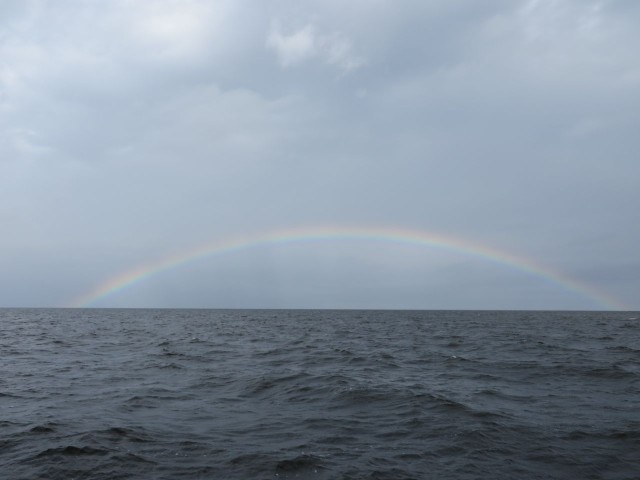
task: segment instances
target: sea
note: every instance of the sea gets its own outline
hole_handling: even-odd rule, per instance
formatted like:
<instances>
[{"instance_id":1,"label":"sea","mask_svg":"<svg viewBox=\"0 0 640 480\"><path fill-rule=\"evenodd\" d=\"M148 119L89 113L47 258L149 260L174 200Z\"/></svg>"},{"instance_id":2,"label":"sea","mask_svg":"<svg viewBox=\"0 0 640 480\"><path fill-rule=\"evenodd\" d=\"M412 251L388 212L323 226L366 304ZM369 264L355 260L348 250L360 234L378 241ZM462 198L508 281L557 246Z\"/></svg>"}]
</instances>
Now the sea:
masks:
<instances>
[{"instance_id":1,"label":"sea","mask_svg":"<svg viewBox=\"0 0 640 480\"><path fill-rule=\"evenodd\" d=\"M9 480L58 479L523 479L640 479L640 314L634 312L263 310L121 309L0 309L0 478Z\"/></svg>"}]
</instances>

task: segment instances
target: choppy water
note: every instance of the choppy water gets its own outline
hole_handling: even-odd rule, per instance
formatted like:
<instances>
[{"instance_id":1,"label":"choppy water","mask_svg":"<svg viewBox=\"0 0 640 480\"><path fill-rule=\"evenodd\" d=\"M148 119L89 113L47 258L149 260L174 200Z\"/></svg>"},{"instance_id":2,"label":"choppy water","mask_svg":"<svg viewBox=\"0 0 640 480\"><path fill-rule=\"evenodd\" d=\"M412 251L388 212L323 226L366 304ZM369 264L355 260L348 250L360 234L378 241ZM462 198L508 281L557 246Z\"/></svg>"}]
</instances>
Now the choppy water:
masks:
<instances>
[{"instance_id":1,"label":"choppy water","mask_svg":"<svg viewBox=\"0 0 640 480\"><path fill-rule=\"evenodd\" d=\"M134 310L4 310L0 310L0 477L10 479L271 479L275 478L350 479L594 478L617 479L640 478L640 321L634 313L477 312Z\"/></svg>"}]
</instances>

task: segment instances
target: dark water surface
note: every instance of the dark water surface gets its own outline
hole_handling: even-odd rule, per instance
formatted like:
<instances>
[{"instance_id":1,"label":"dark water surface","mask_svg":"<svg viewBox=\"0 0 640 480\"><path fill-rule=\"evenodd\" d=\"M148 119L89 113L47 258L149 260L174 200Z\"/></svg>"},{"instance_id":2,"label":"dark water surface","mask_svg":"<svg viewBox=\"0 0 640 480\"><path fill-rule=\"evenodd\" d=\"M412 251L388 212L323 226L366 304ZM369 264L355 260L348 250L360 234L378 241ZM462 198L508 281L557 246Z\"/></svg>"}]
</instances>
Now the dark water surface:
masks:
<instances>
[{"instance_id":1,"label":"dark water surface","mask_svg":"<svg viewBox=\"0 0 640 480\"><path fill-rule=\"evenodd\" d=\"M0 478L13 479L342 479L494 479L625 479L640 478L640 321L637 313L555 312L156 310L126 310L0 309Z\"/></svg>"}]
</instances>

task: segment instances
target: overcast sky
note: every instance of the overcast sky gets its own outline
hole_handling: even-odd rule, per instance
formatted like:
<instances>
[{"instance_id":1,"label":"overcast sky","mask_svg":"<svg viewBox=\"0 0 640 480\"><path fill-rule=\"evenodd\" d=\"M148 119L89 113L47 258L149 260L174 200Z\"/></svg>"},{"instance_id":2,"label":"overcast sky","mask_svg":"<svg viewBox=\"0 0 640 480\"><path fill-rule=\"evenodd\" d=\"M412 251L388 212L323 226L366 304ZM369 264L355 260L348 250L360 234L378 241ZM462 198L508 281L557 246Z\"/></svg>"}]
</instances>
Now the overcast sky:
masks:
<instances>
[{"instance_id":1,"label":"overcast sky","mask_svg":"<svg viewBox=\"0 0 640 480\"><path fill-rule=\"evenodd\" d=\"M120 273L192 247L240 235L255 235L294 227L363 226L437 233L516 255L575 280L631 308L640 309L640 3L635 0L501 0L133 1L1 0L0 5L0 306L63 306ZM96 306L418 308L600 308L593 299L522 270L457 251L361 240L262 245L161 272L101 300Z\"/></svg>"}]
</instances>

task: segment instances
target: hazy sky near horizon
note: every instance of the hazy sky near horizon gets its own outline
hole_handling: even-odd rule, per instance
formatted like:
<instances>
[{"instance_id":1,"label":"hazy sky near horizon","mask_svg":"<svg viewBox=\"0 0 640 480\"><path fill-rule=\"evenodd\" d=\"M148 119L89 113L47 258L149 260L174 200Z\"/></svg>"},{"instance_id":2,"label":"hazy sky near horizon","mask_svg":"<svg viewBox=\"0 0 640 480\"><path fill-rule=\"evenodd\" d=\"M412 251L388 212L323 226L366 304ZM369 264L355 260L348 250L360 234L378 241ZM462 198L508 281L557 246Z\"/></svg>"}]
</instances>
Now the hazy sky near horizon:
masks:
<instances>
[{"instance_id":1,"label":"hazy sky near horizon","mask_svg":"<svg viewBox=\"0 0 640 480\"><path fill-rule=\"evenodd\" d=\"M64 306L121 273L199 245L290 228L359 226L437 233L518 256L573 280L631 309L640 309L640 54L640 2L633 0L490 0L144 1L2 0L0 12L0 306ZM593 300L538 275L462 252L397 243L337 239L255 247L193 262L151 276L98 301L96 306L167 307L457 308L599 309Z\"/></svg>"}]
</instances>

